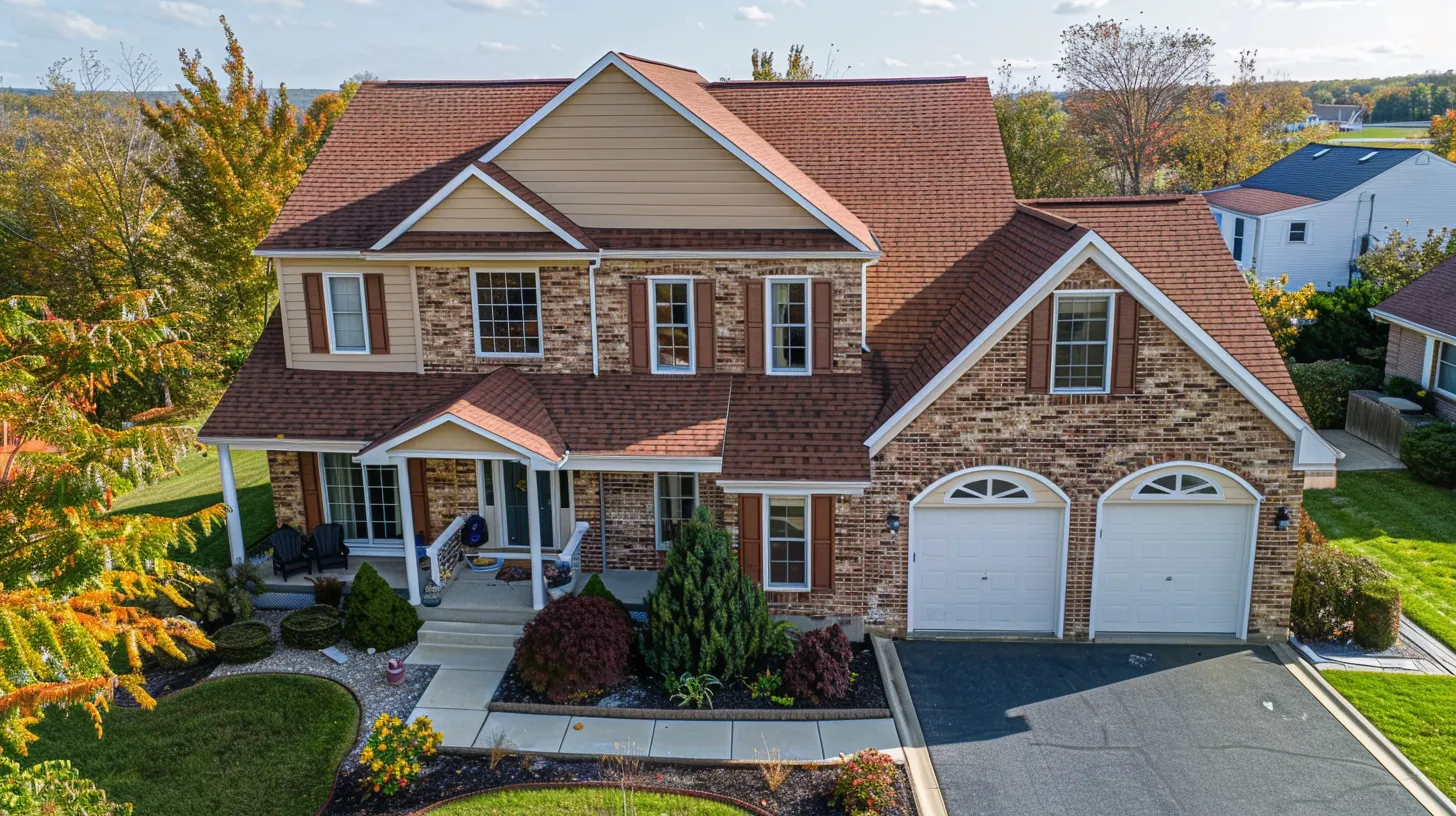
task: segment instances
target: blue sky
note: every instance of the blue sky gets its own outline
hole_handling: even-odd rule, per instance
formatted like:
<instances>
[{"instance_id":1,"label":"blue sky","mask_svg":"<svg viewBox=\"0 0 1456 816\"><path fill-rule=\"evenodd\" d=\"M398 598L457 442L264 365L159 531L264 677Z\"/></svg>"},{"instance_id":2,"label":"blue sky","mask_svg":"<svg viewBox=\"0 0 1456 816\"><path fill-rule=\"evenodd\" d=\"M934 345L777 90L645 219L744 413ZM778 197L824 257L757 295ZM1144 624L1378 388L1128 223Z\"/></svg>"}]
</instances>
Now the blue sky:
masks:
<instances>
[{"instance_id":1,"label":"blue sky","mask_svg":"<svg viewBox=\"0 0 1456 816\"><path fill-rule=\"evenodd\" d=\"M159 60L164 86L176 81L175 55L179 47L201 48L209 65L218 63L223 43L216 14L227 13L259 78L272 86L283 80L293 87L333 87L354 71L369 70L384 78L484 78L576 75L612 48L691 67L710 79L747 76L749 51L756 46L784 53L790 43L802 42L821 69L833 42L836 68L849 76L992 75L1003 60L1054 87L1059 32L1069 25L1103 16L1151 25L1198 28L1217 40L1218 72L1226 78L1240 48L1259 49L1261 72L1301 79L1386 75L1456 67L1456 3L1446 0L894 0L397 0L0 0L0 85L32 88L51 61L91 48L110 60L122 42Z\"/></svg>"}]
</instances>

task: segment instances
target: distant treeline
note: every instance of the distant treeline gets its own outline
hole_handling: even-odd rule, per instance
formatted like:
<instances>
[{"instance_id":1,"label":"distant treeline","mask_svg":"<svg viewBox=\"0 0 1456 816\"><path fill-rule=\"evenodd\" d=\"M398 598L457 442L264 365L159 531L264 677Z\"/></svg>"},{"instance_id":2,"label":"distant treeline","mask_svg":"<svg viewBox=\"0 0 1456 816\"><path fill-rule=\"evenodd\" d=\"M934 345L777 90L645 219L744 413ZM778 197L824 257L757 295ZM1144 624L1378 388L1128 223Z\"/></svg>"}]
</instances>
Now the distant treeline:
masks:
<instances>
[{"instance_id":1,"label":"distant treeline","mask_svg":"<svg viewBox=\"0 0 1456 816\"><path fill-rule=\"evenodd\" d=\"M290 103L302 111L306 111L316 97L324 93L337 92L338 89L288 88L287 92ZM141 91L138 96L150 103L162 102L173 103L180 101L180 94L174 90ZM50 89L32 88L8 88L0 87L0 95L11 94L18 96L47 96L51 94ZM277 102L277 89L268 89L267 92L270 99ZM109 92L113 96L122 99L130 95L119 92Z\"/></svg>"},{"instance_id":2,"label":"distant treeline","mask_svg":"<svg viewBox=\"0 0 1456 816\"><path fill-rule=\"evenodd\" d=\"M1444 71L1378 78L1321 81L1312 83L1303 92L1312 102L1322 104L1359 104L1366 110L1368 123L1428 120L1433 116L1456 107L1456 71Z\"/></svg>"}]
</instances>

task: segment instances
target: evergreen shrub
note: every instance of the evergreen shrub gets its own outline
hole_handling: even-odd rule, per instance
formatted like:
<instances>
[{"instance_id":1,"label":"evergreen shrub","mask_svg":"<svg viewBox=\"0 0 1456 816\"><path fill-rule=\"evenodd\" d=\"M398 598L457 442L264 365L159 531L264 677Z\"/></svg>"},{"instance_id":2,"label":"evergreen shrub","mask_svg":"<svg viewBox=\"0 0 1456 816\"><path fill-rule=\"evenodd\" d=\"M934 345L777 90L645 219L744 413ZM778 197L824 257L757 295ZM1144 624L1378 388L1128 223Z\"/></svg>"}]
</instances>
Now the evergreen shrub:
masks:
<instances>
[{"instance_id":1,"label":"evergreen shrub","mask_svg":"<svg viewBox=\"0 0 1456 816\"><path fill-rule=\"evenodd\" d=\"M359 568L345 602L344 635L355 648L386 650L404 645L415 639L416 633L422 624L414 607L398 595L377 572L373 566L366 562Z\"/></svg>"},{"instance_id":2,"label":"evergreen shrub","mask_svg":"<svg viewBox=\"0 0 1456 816\"><path fill-rule=\"evenodd\" d=\"M1435 422L1407 431L1402 438L1400 449L1401 459L1417 478L1443 488L1456 488L1456 425Z\"/></svg>"}]
</instances>

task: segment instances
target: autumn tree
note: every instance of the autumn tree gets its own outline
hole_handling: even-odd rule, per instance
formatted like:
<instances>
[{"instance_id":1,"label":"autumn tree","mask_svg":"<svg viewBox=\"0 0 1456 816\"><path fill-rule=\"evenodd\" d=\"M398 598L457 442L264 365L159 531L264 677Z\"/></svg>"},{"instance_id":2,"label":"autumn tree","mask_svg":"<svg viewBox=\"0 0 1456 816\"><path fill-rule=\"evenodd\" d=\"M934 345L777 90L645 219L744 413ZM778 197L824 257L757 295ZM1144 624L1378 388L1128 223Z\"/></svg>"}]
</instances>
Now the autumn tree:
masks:
<instances>
[{"instance_id":1,"label":"autumn tree","mask_svg":"<svg viewBox=\"0 0 1456 816\"><path fill-rule=\"evenodd\" d=\"M1183 108L1180 125L1169 149L1181 186L1194 191L1213 189L1241 181L1307 144L1333 136L1334 127L1326 125L1288 132L1285 125L1304 120L1311 107L1294 82L1270 82L1256 73L1256 52L1246 51L1239 54L1237 75L1220 96L1210 88L1196 88Z\"/></svg>"},{"instance_id":2,"label":"autumn tree","mask_svg":"<svg viewBox=\"0 0 1456 816\"><path fill-rule=\"evenodd\" d=\"M1297 338L1301 322L1316 318L1316 314L1308 305L1315 293L1314 284L1308 283L1296 291L1288 291L1288 275L1282 275L1276 279L1260 280L1252 269L1245 273L1250 290L1280 353L1287 356Z\"/></svg>"},{"instance_id":3,"label":"autumn tree","mask_svg":"<svg viewBox=\"0 0 1456 816\"><path fill-rule=\"evenodd\" d=\"M205 580L192 569L169 559L175 548L192 548L200 527L204 534L224 516L220 504L181 518L107 514L113 493L171 474L179 457L193 445L190 430L142 425L119 428L103 426L95 418L96 398L123 379L144 377L192 363L183 314L151 315L154 293L133 290L101 303L96 321L57 317L43 298L15 296L0 302L0 421L9 424L13 446L0 453L0 699L0 752L26 753L26 743L36 739L29 729L52 706L79 707L90 713L100 731L102 713L119 687L147 708L155 704L143 686L143 655L159 650L184 660L178 642L206 649L210 644L190 620L154 617L141 602L160 594L180 607L189 606L170 582Z\"/></svg>"},{"instance_id":4,"label":"autumn tree","mask_svg":"<svg viewBox=\"0 0 1456 816\"><path fill-rule=\"evenodd\" d=\"M1210 84L1213 40L1200 32L1142 27L1130 28L1109 19L1066 28L1061 37L1062 54L1055 67L1069 94L1066 106L1073 131L1087 141L1095 155L1115 171L1120 193L1139 195L1152 190L1158 156L1175 136L1178 115L1194 89Z\"/></svg>"},{"instance_id":5,"label":"autumn tree","mask_svg":"<svg viewBox=\"0 0 1456 816\"><path fill-rule=\"evenodd\" d=\"M1432 118L1429 131L1433 140L1432 149L1436 154L1456 162L1456 109L1447 110L1444 114L1437 114Z\"/></svg>"},{"instance_id":6,"label":"autumn tree","mask_svg":"<svg viewBox=\"0 0 1456 816\"><path fill-rule=\"evenodd\" d=\"M1379 247L1358 258L1357 263L1362 279L1367 280L1393 293L1456 254L1456 227L1429 231L1424 239L1404 235L1393 229Z\"/></svg>"},{"instance_id":7,"label":"autumn tree","mask_svg":"<svg viewBox=\"0 0 1456 816\"><path fill-rule=\"evenodd\" d=\"M1065 113L1054 96L1033 77L1024 87L1015 83L1010 65L1005 63L998 72L999 82L993 102L1016 196L1021 198L1064 197L1111 193L1111 183L1099 170L1095 159L1085 143L1070 131Z\"/></svg>"},{"instance_id":8,"label":"autumn tree","mask_svg":"<svg viewBox=\"0 0 1456 816\"><path fill-rule=\"evenodd\" d=\"M342 113L343 106L326 99L316 103L312 114L302 114L289 102L286 87L280 84L275 102L258 84L225 17L220 17L227 43L222 79L202 64L201 52L178 52L185 84L176 85L181 101L142 106L144 121L172 150L172 167L157 178L186 216L177 227L185 246L190 278L208 287L206 336L198 338L212 353L239 362L260 332L271 310L272 282L263 260L252 254L320 146L332 120Z\"/></svg>"},{"instance_id":9,"label":"autumn tree","mask_svg":"<svg viewBox=\"0 0 1456 816\"><path fill-rule=\"evenodd\" d=\"M822 76L815 73L813 62L805 57L803 44L790 45L786 71L779 73L774 68L774 52L754 49L751 56L752 78L759 81L786 80L807 80L818 79Z\"/></svg>"}]
</instances>

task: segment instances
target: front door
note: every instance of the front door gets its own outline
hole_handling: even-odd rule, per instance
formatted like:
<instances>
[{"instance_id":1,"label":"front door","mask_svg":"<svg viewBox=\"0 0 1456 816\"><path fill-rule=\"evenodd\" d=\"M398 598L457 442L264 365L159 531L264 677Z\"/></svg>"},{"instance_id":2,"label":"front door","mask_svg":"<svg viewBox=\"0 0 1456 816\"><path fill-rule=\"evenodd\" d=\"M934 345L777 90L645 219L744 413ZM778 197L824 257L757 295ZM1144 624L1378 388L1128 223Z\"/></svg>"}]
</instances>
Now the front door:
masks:
<instances>
[{"instance_id":1,"label":"front door","mask_svg":"<svg viewBox=\"0 0 1456 816\"><path fill-rule=\"evenodd\" d=\"M505 460L502 464L501 494L504 494L507 531L506 544L515 547L529 547L528 504L526 487L527 469L523 463ZM537 480L541 543L543 548L554 547L552 485L551 471L536 471Z\"/></svg>"}]
</instances>

